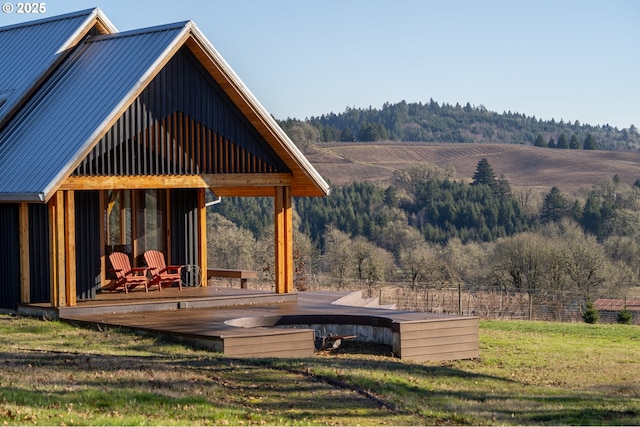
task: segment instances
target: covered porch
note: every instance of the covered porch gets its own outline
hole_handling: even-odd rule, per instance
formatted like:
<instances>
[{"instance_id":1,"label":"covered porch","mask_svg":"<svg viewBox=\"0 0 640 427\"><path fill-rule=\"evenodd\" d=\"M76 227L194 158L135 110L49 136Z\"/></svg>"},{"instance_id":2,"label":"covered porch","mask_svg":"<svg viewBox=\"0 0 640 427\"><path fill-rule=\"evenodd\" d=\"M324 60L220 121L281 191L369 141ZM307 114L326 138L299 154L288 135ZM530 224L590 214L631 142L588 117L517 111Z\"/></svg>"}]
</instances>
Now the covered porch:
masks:
<instances>
[{"instance_id":1,"label":"covered porch","mask_svg":"<svg viewBox=\"0 0 640 427\"><path fill-rule=\"evenodd\" d=\"M65 51L57 45L48 46L50 55L32 59L43 63L37 87L25 88L25 96L0 129L0 167L0 223L3 239L0 243L0 254L6 258L6 268L0 271L0 309L15 309L17 304L48 303L53 307L73 307L86 300L95 300L110 279L109 253L125 252L133 267L144 265L143 254L150 249L162 252L167 264L193 266L204 272L219 266L207 259L207 201L214 197L274 197L274 293L284 294L293 292L292 233L292 196L327 196L329 186L191 21L120 33L106 24L101 11L95 10L43 20L39 25L48 32L68 32ZM6 34L19 33L24 28L17 26ZM201 286L206 287L206 275L201 275ZM15 69L16 76L25 70Z\"/></svg>"},{"instance_id":2,"label":"covered porch","mask_svg":"<svg viewBox=\"0 0 640 427\"><path fill-rule=\"evenodd\" d=\"M104 298L108 286L114 278L108 256L112 251L123 252L130 258L133 267L145 267L144 253L149 250L157 250L163 253L168 265L177 265L196 270L199 274L191 276L199 281L188 285L206 287L210 276L237 279L241 287L246 287L248 279L257 278L254 271L220 269L207 255L207 195L211 187L150 189L146 188L105 190L103 181L96 178L94 186L89 180L81 184L77 179L62 185L40 216L34 215L34 210L44 210L26 203L20 204L20 265L25 267L20 274L20 303L43 302L43 292L34 288L34 284L50 279L48 302L54 307L72 307L83 301ZM273 291L280 294L294 291L293 277L292 216L291 193L289 187L271 187L274 200L274 253L276 272ZM122 297L138 298L149 297L146 292L122 293ZM221 194L236 194L231 187L219 187ZM34 229L48 229L48 236L33 235ZM41 265L44 272L35 270L35 277L31 277L35 265ZM240 194L248 194L248 187L240 187ZM183 186L185 181L179 179L171 184ZM37 250L48 245L48 251ZM129 186L136 183L129 180Z\"/></svg>"}]
</instances>

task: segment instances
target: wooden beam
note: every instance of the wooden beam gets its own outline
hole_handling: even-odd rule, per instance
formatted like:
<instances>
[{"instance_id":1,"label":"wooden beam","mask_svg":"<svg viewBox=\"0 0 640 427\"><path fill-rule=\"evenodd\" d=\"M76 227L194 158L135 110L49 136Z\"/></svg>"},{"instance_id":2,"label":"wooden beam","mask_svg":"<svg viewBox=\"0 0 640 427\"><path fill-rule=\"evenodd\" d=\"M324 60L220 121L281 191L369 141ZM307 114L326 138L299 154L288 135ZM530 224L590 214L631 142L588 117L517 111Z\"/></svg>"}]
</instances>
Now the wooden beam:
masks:
<instances>
[{"instance_id":1,"label":"wooden beam","mask_svg":"<svg viewBox=\"0 0 640 427\"><path fill-rule=\"evenodd\" d=\"M64 230L65 274L66 278L65 285L65 302L67 306L75 306L77 303L77 294L76 290L77 286L76 279L76 250L75 227L75 196L74 191L64 191Z\"/></svg>"},{"instance_id":2,"label":"wooden beam","mask_svg":"<svg viewBox=\"0 0 640 427\"><path fill-rule=\"evenodd\" d=\"M276 270L275 274L276 284L275 283L276 293L288 293L293 292L293 246L292 237L293 233L292 222L292 211L291 192L289 187L276 187L274 204L275 210L275 218L274 222L275 234L275 264Z\"/></svg>"},{"instance_id":3,"label":"wooden beam","mask_svg":"<svg viewBox=\"0 0 640 427\"><path fill-rule=\"evenodd\" d=\"M198 243L198 263L200 267L201 275L201 286L207 286L207 271L208 267L207 252L207 236L206 213L206 195L204 189L198 189L198 220L198 225L197 235Z\"/></svg>"},{"instance_id":4,"label":"wooden beam","mask_svg":"<svg viewBox=\"0 0 640 427\"><path fill-rule=\"evenodd\" d=\"M289 173L262 173L258 174L218 174L196 175L167 175L145 176L69 176L59 188L63 190L108 190L131 189L196 188L234 188L247 189L264 187L272 191L272 187L290 185L292 177Z\"/></svg>"},{"instance_id":5,"label":"wooden beam","mask_svg":"<svg viewBox=\"0 0 640 427\"><path fill-rule=\"evenodd\" d=\"M20 301L23 303L30 303L30 268L29 245L29 211L27 203L21 203L19 207L19 221L20 261Z\"/></svg>"}]
</instances>

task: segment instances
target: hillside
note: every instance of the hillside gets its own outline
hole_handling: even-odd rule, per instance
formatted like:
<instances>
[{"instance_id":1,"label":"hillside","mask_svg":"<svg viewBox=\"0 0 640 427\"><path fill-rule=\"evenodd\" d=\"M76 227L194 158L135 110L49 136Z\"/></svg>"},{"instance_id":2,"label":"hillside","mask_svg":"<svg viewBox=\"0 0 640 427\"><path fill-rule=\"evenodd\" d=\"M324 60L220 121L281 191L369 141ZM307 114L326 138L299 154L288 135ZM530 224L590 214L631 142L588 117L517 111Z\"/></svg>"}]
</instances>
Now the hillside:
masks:
<instances>
[{"instance_id":1,"label":"hillside","mask_svg":"<svg viewBox=\"0 0 640 427\"><path fill-rule=\"evenodd\" d=\"M386 142L369 143L319 143L306 155L323 177L335 185L358 181L388 182L394 170L405 168L418 163L430 162L442 167L450 164L455 168L458 179L470 180L480 159L484 157L488 159L497 176L503 174L514 188L531 189L547 192L552 186L558 186L561 191L572 194L617 174L624 183L633 184L640 176L640 153L634 152L549 149L530 146L509 144L441 144Z\"/></svg>"}]
</instances>

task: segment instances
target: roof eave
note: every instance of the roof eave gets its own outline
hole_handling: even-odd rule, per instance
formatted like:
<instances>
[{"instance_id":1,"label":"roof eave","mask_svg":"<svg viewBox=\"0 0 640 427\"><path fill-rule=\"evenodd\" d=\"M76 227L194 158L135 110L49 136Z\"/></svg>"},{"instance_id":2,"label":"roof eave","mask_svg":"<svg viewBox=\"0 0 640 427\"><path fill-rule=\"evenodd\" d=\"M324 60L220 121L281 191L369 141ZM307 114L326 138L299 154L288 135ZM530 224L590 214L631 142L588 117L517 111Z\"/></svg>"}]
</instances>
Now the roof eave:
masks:
<instances>
[{"instance_id":1,"label":"roof eave","mask_svg":"<svg viewBox=\"0 0 640 427\"><path fill-rule=\"evenodd\" d=\"M317 191L309 196L327 196L330 192L330 188L328 184L322 177L288 136L237 75L194 23L191 23L192 38L202 50L218 68L218 70L232 87L238 93L254 115L269 131L289 156L313 183Z\"/></svg>"},{"instance_id":2,"label":"roof eave","mask_svg":"<svg viewBox=\"0 0 640 427\"><path fill-rule=\"evenodd\" d=\"M41 203L45 202L45 198L43 193L0 193L0 202L17 203L35 203L33 202Z\"/></svg>"}]
</instances>

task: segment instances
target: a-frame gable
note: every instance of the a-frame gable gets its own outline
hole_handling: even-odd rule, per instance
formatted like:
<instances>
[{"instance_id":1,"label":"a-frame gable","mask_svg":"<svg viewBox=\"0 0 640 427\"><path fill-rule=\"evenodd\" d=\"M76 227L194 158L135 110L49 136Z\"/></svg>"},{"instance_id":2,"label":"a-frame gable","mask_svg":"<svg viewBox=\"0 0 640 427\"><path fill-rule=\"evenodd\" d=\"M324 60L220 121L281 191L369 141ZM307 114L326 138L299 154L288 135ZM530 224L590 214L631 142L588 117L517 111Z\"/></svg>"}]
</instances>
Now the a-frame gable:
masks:
<instances>
[{"instance_id":1,"label":"a-frame gable","mask_svg":"<svg viewBox=\"0 0 640 427\"><path fill-rule=\"evenodd\" d=\"M0 200L26 202L36 201L47 202L59 190L122 188L132 174L162 177L158 180L136 180L134 188L216 188L219 195L272 195L275 187L289 187L292 196L321 196L329 194L329 186L240 80L191 21L112 35L89 37L74 50L0 132ZM171 67L164 67L174 59L187 63L191 78L185 79L176 74L165 81L177 83L178 93L194 94L204 85L210 95L171 98L173 93L159 83L151 84L164 69L169 75ZM165 106L153 108L161 113L150 116L141 93L147 89L155 94L153 102L167 102ZM156 144L164 139L176 144L164 144L174 150L171 155ZM92 178L105 173L113 174L114 179L101 181ZM176 180L166 181L167 174L188 177L181 183ZM154 147L145 145L151 132L155 132ZM217 104L202 104L203 98ZM105 164L117 161L110 170Z\"/></svg>"},{"instance_id":2,"label":"a-frame gable","mask_svg":"<svg viewBox=\"0 0 640 427\"><path fill-rule=\"evenodd\" d=\"M170 175L260 173L291 173L288 168L191 52L188 48L182 47L163 68L100 140L75 170L74 176Z\"/></svg>"}]
</instances>

